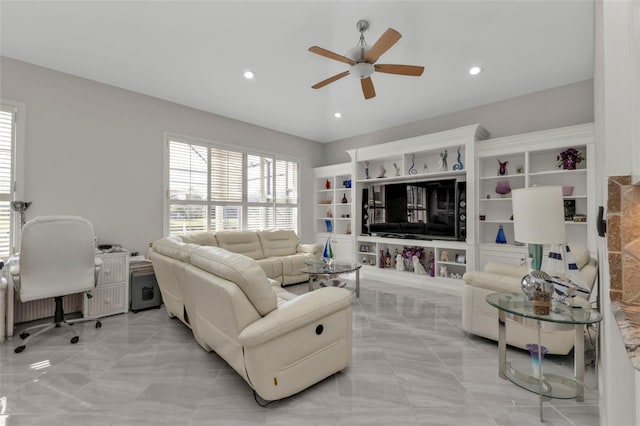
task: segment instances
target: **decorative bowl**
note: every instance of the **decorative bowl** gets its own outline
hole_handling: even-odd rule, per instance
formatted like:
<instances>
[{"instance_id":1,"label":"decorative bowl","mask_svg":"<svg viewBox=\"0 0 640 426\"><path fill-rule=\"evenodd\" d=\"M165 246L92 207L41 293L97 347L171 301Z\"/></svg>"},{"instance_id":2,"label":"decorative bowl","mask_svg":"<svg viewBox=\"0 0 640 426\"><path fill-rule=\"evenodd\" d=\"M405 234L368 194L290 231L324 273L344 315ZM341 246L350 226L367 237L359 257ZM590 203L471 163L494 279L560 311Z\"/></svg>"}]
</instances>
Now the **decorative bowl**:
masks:
<instances>
[{"instance_id":1,"label":"decorative bowl","mask_svg":"<svg viewBox=\"0 0 640 426\"><path fill-rule=\"evenodd\" d=\"M573 194L574 188L573 186L562 186L562 192L563 196L570 196Z\"/></svg>"}]
</instances>

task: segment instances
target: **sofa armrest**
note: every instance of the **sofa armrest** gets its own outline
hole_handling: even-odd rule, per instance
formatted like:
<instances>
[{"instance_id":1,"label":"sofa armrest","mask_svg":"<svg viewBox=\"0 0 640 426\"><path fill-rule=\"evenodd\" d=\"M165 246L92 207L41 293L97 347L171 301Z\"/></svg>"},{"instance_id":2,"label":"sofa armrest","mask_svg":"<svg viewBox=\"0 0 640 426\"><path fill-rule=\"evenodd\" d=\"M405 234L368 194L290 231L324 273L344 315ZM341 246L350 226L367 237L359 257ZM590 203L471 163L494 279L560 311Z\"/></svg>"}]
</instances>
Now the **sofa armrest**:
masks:
<instances>
[{"instance_id":1,"label":"sofa armrest","mask_svg":"<svg viewBox=\"0 0 640 426\"><path fill-rule=\"evenodd\" d=\"M519 278L520 279L524 276L528 274L528 268L525 262L519 265L507 264L498 262L490 261L484 266L483 272Z\"/></svg>"},{"instance_id":2,"label":"sofa armrest","mask_svg":"<svg viewBox=\"0 0 640 426\"><path fill-rule=\"evenodd\" d=\"M257 346L289 333L292 331L316 322L334 313L347 308L351 306L353 293L349 290L332 287L329 287L301 295L287 302L268 314L245 328L239 335L239 340L242 345L248 347Z\"/></svg>"},{"instance_id":3,"label":"sofa armrest","mask_svg":"<svg viewBox=\"0 0 640 426\"><path fill-rule=\"evenodd\" d=\"M323 246L320 244L314 243L310 243L312 244L298 244L297 247L296 252L299 253L304 253L319 254L322 252Z\"/></svg>"},{"instance_id":4,"label":"sofa armrest","mask_svg":"<svg viewBox=\"0 0 640 426\"><path fill-rule=\"evenodd\" d=\"M498 292L519 293L521 292L521 285L522 277L525 275L518 277L507 275L503 275L481 271L470 271L463 274L463 279L466 284L470 286Z\"/></svg>"}]
</instances>

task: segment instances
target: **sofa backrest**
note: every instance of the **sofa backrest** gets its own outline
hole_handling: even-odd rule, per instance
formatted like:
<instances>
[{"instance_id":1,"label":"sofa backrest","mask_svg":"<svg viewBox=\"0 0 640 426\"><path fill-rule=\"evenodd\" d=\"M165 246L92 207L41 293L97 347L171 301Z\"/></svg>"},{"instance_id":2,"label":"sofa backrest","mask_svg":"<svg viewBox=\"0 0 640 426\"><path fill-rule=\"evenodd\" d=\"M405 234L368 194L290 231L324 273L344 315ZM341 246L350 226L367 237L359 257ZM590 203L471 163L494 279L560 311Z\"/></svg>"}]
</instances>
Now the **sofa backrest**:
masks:
<instances>
[{"instance_id":1,"label":"sofa backrest","mask_svg":"<svg viewBox=\"0 0 640 426\"><path fill-rule=\"evenodd\" d=\"M262 259L265 257L256 231L220 231L215 234L219 247L234 253L242 254L256 260Z\"/></svg>"},{"instance_id":2,"label":"sofa backrest","mask_svg":"<svg viewBox=\"0 0 640 426\"><path fill-rule=\"evenodd\" d=\"M181 234L179 237L184 243L196 244L202 246L210 246L217 247L218 245L217 240L214 233L204 231L206 232L193 232Z\"/></svg>"},{"instance_id":3,"label":"sofa backrest","mask_svg":"<svg viewBox=\"0 0 640 426\"><path fill-rule=\"evenodd\" d=\"M263 316L277 308L277 297L264 271L254 260L246 256L228 251L218 247L201 247L191 253L191 264L236 284L243 292L259 313Z\"/></svg>"},{"instance_id":4,"label":"sofa backrest","mask_svg":"<svg viewBox=\"0 0 640 426\"><path fill-rule=\"evenodd\" d=\"M257 232L262 248L263 253L265 257L278 256L283 256L292 255L296 253L298 242L297 236L294 231L288 230L265 230Z\"/></svg>"},{"instance_id":5,"label":"sofa backrest","mask_svg":"<svg viewBox=\"0 0 640 426\"><path fill-rule=\"evenodd\" d=\"M152 245L154 250L159 253L186 263L190 263L190 254L201 246L197 244L185 243L181 237L172 236L156 240Z\"/></svg>"}]
</instances>

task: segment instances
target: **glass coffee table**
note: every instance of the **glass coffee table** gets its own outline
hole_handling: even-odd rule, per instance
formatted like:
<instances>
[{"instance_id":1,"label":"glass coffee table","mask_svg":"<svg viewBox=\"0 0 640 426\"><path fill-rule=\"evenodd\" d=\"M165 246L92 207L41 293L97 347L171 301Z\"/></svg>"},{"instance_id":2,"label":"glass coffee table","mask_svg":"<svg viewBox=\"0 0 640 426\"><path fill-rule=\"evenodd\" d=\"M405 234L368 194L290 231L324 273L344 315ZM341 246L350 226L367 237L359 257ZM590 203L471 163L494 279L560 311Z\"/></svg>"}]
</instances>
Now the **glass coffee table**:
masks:
<instances>
[{"instance_id":1,"label":"glass coffee table","mask_svg":"<svg viewBox=\"0 0 640 426\"><path fill-rule=\"evenodd\" d=\"M328 264L328 263L317 261L319 262L308 262L301 270L302 273L309 274L309 291L322 287L335 286L343 286L338 280L333 280L340 275L355 272L355 287L354 292L359 299L360 291L360 283L359 274L361 266L354 263L342 262L336 261ZM327 281L332 280L332 282L325 283L324 281L318 281L317 277L325 277Z\"/></svg>"},{"instance_id":2,"label":"glass coffee table","mask_svg":"<svg viewBox=\"0 0 640 426\"><path fill-rule=\"evenodd\" d=\"M543 397L573 399L580 402L584 401L584 333L585 325L594 324L600 322L602 318L601 313L587 307L572 307L553 301L548 315L535 314L532 303L524 294L498 293L493 293L486 296L486 301L492 306L498 309L498 320L499 334L498 338L499 358L499 376L521 387L539 395L540 420L543 421ZM539 368L537 377L518 371L506 361L506 326L505 322L507 313L516 321L521 322L526 318L535 320L537 327L537 346L541 348L541 322L557 323L574 326L575 330L574 357L574 369L575 377L569 378L554 374L543 374L543 366L540 354L538 358Z\"/></svg>"}]
</instances>

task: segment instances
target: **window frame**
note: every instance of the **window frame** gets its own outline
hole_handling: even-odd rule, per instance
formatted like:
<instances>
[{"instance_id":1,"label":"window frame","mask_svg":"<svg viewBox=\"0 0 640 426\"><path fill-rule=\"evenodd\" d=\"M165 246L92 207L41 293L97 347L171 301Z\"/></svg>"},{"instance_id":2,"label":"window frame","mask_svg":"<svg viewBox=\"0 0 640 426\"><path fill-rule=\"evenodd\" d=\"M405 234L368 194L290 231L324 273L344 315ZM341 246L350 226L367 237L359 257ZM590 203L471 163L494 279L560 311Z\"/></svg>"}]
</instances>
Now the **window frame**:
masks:
<instances>
[{"instance_id":1,"label":"window frame","mask_svg":"<svg viewBox=\"0 0 640 426\"><path fill-rule=\"evenodd\" d=\"M25 103L13 100L8 98L0 97L0 109L15 113L14 124L14 135L12 151L12 168L11 172L12 178L12 189L10 193L10 201L24 200L25 193L24 182L24 158L26 138L25 137L26 107ZM21 238L21 225L17 213L13 212L10 216L10 251L9 256L18 252ZM3 255L2 260L6 260Z\"/></svg>"},{"instance_id":2,"label":"window frame","mask_svg":"<svg viewBox=\"0 0 640 426\"><path fill-rule=\"evenodd\" d=\"M207 199L191 203L204 206L207 212L206 229L211 232L211 207L216 206L241 207L241 230L247 230L248 220L248 207L265 207L266 202L248 202L248 187L247 158L251 155L271 158L273 162L273 187L274 194L273 199L268 205L273 208L274 222L277 209L283 207L292 207L296 209L296 234L299 235L300 227L301 205L300 171L302 162L299 158L261 150L249 147L223 143L186 135L164 131L163 136L164 142L163 165L163 236L170 236L170 213L169 209L172 204L179 204L170 199L170 142L175 142L201 146L211 149L225 150L242 153L243 157L242 184L242 198L241 202L233 201L211 201L211 190L210 186L211 172L211 159L209 150L207 162ZM297 184L297 199L296 204L278 202L275 193L275 165L277 161L295 162L297 166L296 176ZM185 200L186 205L194 200Z\"/></svg>"}]
</instances>

